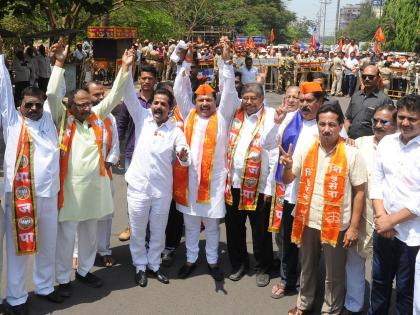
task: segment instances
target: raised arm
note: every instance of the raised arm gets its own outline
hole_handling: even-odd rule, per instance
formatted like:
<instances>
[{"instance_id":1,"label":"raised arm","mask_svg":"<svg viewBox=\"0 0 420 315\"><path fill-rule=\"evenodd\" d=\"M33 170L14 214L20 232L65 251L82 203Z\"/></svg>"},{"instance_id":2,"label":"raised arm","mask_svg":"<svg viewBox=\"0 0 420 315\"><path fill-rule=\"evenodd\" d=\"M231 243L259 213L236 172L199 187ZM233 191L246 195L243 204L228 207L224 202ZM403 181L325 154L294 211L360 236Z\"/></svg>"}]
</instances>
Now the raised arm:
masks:
<instances>
[{"instance_id":1,"label":"raised arm","mask_svg":"<svg viewBox=\"0 0 420 315\"><path fill-rule=\"evenodd\" d=\"M7 126L17 121L19 117L15 108L12 87L10 76L7 68L5 62L5 57L2 52L2 41L0 36L0 109L2 118L1 119L4 124L3 127L6 142L7 138Z\"/></svg>"},{"instance_id":2,"label":"raised arm","mask_svg":"<svg viewBox=\"0 0 420 315\"><path fill-rule=\"evenodd\" d=\"M124 104L128 112L126 112L126 120L128 125L129 117L130 114L133 119L135 125L142 121L142 117L146 116L146 111L141 104L136 94L132 75L130 74L127 79L125 86L124 93ZM120 127L122 130L122 122Z\"/></svg>"},{"instance_id":3,"label":"raised arm","mask_svg":"<svg viewBox=\"0 0 420 315\"><path fill-rule=\"evenodd\" d=\"M135 59L135 53L132 49L130 50L125 50L125 51L122 57L122 66L114 82L111 90L107 96L96 106L92 109L101 119L105 119L118 104L121 100L125 92L125 87L129 74L130 64L131 66Z\"/></svg>"},{"instance_id":4,"label":"raised arm","mask_svg":"<svg viewBox=\"0 0 420 315\"><path fill-rule=\"evenodd\" d=\"M119 142L117 126L115 117L111 114L108 116L111 120L112 124L111 128L112 134L112 140L110 150L106 158L106 162L110 163L114 165L118 162L120 154L120 150L119 146L120 146Z\"/></svg>"}]
</instances>

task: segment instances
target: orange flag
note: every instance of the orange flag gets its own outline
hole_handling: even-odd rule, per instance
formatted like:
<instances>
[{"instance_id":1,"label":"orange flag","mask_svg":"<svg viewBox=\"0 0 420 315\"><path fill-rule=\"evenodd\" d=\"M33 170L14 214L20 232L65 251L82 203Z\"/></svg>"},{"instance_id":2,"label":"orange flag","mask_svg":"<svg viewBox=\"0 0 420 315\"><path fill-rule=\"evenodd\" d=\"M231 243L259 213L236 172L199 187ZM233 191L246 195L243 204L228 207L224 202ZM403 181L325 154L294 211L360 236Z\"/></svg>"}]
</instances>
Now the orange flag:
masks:
<instances>
[{"instance_id":1,"label":"orange flag","mask_svg":"<svg viewBox=\"0 0 420 315\"><path fill-rule=\"evenodd\" d=\"M385 41L385 36L383 31L381 27L377 27L379 28L377 29L375 34L374 37L375 38L377 42L382 43L386 42Z\"/></svg>"},{"instance_id":2,"label":"orange flag","mask_svg":"<svg viewBox=\"0 0 420 315\"><path fill-rule=\"evenodd\" d=\"M299 45L296 36L293 41L293 47L295 50L299 49Z\"/></svg>"},{"instance_id":3,"label":"orange flag","mask_svg":"<svg viewBox=\"0 0 420 315\"><path fill-rule=\"evenodd\" d=\"M274 31L275 30L271 29L270 36L270 43L271 45L274 41L275 37Z\"/></svg>"},{"instance_id":4,"label":"orange flag","mask_svg":"<svg viewBox=\"0 0 420 315\"><path fill-rule=\"evenodd\" d=\"M338 46L339 44L338 51L341 52L342 51L343 43L343 42L342 38L340 38L339 42Z\"/></svg>"},{"instance_id":5,"label":"orange flag","mask_svg":"<svg viewBox=\"0 0 420 315\"><path fill-rule=\"evenodd\" d=\"M375 51L378 55L381 51L381 47L379 42L376 42L375 45Z\"/></svg>"},{"instance_id":6,"label":"orange flag","mask_svg":"<svg viewBox=\"0 0 420 315\"><path fill-rule=\"evenodd\" d=\"M249 48L251 48L251 49L255 48L255 46L252 36L249 36L249 42L248 40Z\"/></svg>"}]
</instances>

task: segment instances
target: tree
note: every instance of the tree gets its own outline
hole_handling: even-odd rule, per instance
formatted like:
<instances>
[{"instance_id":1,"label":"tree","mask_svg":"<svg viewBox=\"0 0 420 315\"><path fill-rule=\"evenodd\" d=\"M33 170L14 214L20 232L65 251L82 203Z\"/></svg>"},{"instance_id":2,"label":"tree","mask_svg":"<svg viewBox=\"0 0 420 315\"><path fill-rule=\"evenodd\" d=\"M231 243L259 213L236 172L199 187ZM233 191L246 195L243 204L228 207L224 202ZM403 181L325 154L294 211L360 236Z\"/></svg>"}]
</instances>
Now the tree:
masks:
<instances>
[{"instance_id":1,"label":"tree","mask_svg":"<svg viewBox=\"0 0 420 315\"><path fill-rule=\"evenodd\" d=\"M360 16L354 20L344 29L342 33L351 38L353 38L359 41L370 42L373 38L377 28L380 24L380 20L373 14L372 6L370 2L365 2L361 4Z\"/></svg>"},{"instance_id":2,"label":"tree","mask_svg":"<svg viewBox=\"0 0 420 315\"><path fill-rule=\"evenodd\" d=\"M307 18L304 18L293 21L287 28L287 35L289 42L295 38L300 41L303 40L308 40L310 39L312 35L310 31L315 25L315 22L311 20L305 19Z\"/></svg>"},{"instance_id":3,"label":"tree","mask_svg":"<svg viewBox=\"0 0 420 315\"><path fill-rule=\"evenodd\" d=\"M414 51L418 53L420 52L420 22L419 5L418 0L392 0L385 3L382 23L386 39L385 49L399 51Z\"/></svg>"}]
</instances>

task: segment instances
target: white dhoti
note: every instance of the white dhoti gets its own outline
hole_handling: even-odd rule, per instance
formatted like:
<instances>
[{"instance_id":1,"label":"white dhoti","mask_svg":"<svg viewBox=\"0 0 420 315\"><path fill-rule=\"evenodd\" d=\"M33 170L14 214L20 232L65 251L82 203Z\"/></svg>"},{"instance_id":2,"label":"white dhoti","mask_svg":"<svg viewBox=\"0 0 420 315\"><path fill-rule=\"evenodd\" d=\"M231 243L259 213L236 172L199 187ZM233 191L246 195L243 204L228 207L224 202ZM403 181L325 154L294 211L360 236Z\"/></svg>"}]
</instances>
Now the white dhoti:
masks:
<instances>
[{"instance_id":1,"label":"white dhoti","mask_svg":"<svg viewBox=\"0 0 420 315\"><path fill-rule=\"evenodd\" d=\"M57 223L58 225L56 259L56 276L58 284L64 284L69 283L72 270L72 258L74 249L76 234L77 232L78 244L77 250L78 258L78 266L77 271L79 275L84 276L90 271L94 264L97 248L97 232L98 220L94 219L90 220L82 221L65 221Z\"/></svg>"},{"instance_id":2,"label":"white dhoti","mask_svg":"<svg viewBox=\"0 0 420 315\"><path fill-rule=\"evenodd\" d=\"M39 247L38 252L35 256L33 271L33 280L35 293L41 295L47 295L54 291L54 276L57 228L57 196L49 198L40 197L36 198L38 217L38 243ZM13 235L12 222L11 193L9 191L5 196L5 205L7 252L7 294L6 298L8 303L13 306L23 304L27 301L28 294L26 288L26 284L28 265L30 259L29 255L16 256L15 251L15 239Z\"/></svg>"},{"instance_id":3,"label":"white dhoti","mask_svg":"<svg viewBox=\"0 0 420 315\"><path fill-rule=\"evenodd\" d=\"M129 220L131 232L130 243L129 245L133 263L136 269L136 273L141 270L145 271L147 267L153 271L157 271L160 267L161 258L161 254L165 246L165 231L167 223L172 196L157 198L150 197L148 198L129 185L127 189L127 196ZM145 245L146 231L148 223L150 232L149 247L147 250Z\"/></svg>"},{"instance_id":4,"label":"white dhoti","mask_svg":"<svg viewBox=\"0 0 420 315\"><path fill-rule=\"evenodd\" d=\"M184 214L185 236L186 247L187 251L187 263L195 263L198 258L199 248L199 242L201 227L201 222L203 221L205 228L206 244L205 248L207 261L210 264L216 264L218 261L218 251L220 231L219 228L219 219L210 218Z\"/></svg>"},{"instance_id":5,"label":"white dhoti","mask_svg":"<svg viewBox=\"0 0 420 315\"><path fill-rule=\"evenodd\" d=\"M352 312L361 312L364 306L365 284L365 265L366 259L358 254L357 249L355 246L349 248L347 252L346 271L346 292L345 303L344 305L346 309Z\"/></svg>"},{"instance_id":6,"label":"white dhoti","mask_svg":"<svg viewBox=\"0 0 420 315\"><path fill-rule=\"evenodd\" d=\"M415 274L414 287L413 306L413 315L420 315L420 249L417 254L415 268Z\"/></svg>"}]
</instances>

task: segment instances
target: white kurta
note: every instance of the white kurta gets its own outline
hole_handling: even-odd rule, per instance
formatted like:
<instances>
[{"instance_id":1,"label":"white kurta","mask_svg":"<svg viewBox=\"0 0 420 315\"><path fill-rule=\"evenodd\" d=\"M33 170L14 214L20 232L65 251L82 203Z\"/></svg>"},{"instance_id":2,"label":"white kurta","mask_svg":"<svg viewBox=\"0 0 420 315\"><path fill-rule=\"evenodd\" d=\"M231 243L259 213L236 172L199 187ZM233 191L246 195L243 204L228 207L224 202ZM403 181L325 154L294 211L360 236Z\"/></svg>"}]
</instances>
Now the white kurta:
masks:
<instances>
[{"instance_id":1,"label":"white kurta","mask_svg":"<svg viewBox=\"0 0 420 315\"><path fill-rule=\"evenodd\" d=\"M235 88L233 67L230 65L221 65L219 70L220 84L223 88L220 105L217 110L217 119L218 127L216 145L211 173L210 194L210 203L197 203L197 197L198 187L200 182L202 154L202 149L205 133L209 119L198 117L196 124L195 124L191 141L191 166L189 167L188 206L177 204L177 209L181 212L188 215L212 218L223 218L225 215L225 201L224 196L227 172L227 163L226 156L230 124L234 114L240 102ZM190 64L184 62L183 66L176 78L174 86L174 94L183 117L187 117L185 123L188 119L188 115L190 111L194 106L191 99L191 84L188 75Z\"/></svg>"}]
</instances>

